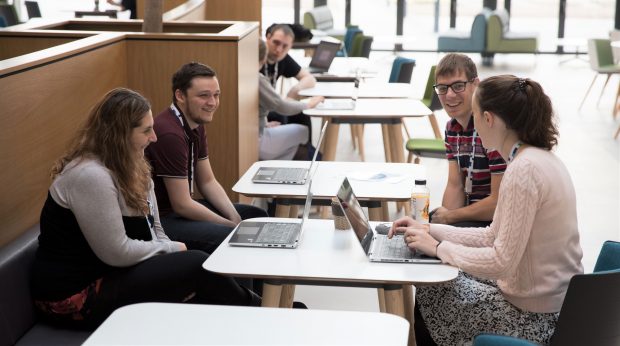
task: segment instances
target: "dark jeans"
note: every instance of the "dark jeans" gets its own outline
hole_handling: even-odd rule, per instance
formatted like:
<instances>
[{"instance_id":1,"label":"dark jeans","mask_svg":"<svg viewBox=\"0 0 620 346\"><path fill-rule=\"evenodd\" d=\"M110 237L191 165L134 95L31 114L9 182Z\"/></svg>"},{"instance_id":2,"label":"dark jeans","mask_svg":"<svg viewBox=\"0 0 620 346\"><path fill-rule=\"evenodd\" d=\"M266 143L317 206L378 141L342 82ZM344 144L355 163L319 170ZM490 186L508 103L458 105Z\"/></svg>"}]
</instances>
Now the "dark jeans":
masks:
<instances>
[{"instance_id":1,"label":"dark jeans","mask_svg":"<svg viewBox=\"0 0 620 346\"><path fill-rule=\"evenodd\" d=\"M169 214L161 217L161 222L165 232L171 240L177 241L185 243L188 249L200 250L210 254L219 246L232 231L234 227L219 224L207 221L198 221L186 219L174 213ZM260 217L268 217L267 213L262 209L250 205L240 204L234 204L235 208L240 215L242 219L246 219ZM237 278L237 282L261 295L262 285L260 280L254 280L246 278ZM222 216L222 214L217 210L207 200L197 200L204 206Z\"/></svg>"},{"instance_id":2,"label":"dark jeans","mask_svg":"<svg viewBox=\"0 0 620 346\"><path fill-rule=\"evenodd\" d=\"M450 225L452 226L464 228L475 227L486 227L490 225L492 221L475 221L471 220L473 221L465 221L457 222ZM431 223L432 221L432 217L434 213L434 210L429 213L429 219Z\"/></svg>"},{"instance_id":3,"label":"dark jeans","mask_svg":"<svg viewBox=\"0 0 620 346\"><path fill-rule=\"evenodd\" d=\"M312 129L311 120L310 116L300 113L295 115L289 116L285 116L278 113L271 111L267 117L268 121L277 121L283 124L298 124L305 125L308 129L309 133L308 142L311 142L312 136Z\"/></svg>"},{"instance_id":4,"label":"dark jeans","mask_svg":"<svg viewBox=\"0 0 620 346\"><path fill-rule=\"evenodd\" d=\"M117 308L131 304L145 302L186 302L208 304L235 305L259 305L258 297L242 287L231 278L223 276L204 270L202 265L209 255L204 252L196 250L178 252L154 256L140 263L130 267L117 269L108 274L104 275L97 293L88 299L87 303L90 307L90 313L85 314L85 320L77 321L57 316L46 316L61 324L88 329L94 329L100 324Z\"/></svg>"}]
</instances>

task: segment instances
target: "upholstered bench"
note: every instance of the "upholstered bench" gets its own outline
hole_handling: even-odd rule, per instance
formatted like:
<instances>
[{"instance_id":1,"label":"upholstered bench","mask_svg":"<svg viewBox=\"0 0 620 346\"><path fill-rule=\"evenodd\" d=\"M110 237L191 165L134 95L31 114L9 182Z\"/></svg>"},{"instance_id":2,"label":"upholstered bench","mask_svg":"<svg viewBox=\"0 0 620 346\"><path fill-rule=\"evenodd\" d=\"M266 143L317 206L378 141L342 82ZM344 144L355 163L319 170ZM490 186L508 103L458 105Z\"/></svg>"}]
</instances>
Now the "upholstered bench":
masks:
<instances>
[{"instance_id":1,"label":"upholstered bench","mask_svg":"<svg viewBox=\"0 0 620 346\"><path fill-rule=\"evenodd\" d=\"M66 346L82 344L89 336L91 332L62 329L47 325L38 320L35 311L30 292L30 274L36 251L38 245L39 225L37 224L10 243L3 246L0 251L0 346L11 345L61 345Z\"/></svg>"},{"instance_id":2,"label":"upholstered bench","mask_svg":"<svg viewBox=\"0 0 620 346\"><path fill-rule=\"evenodd\" d=\"M330 10L327 6L318 6L305 13L303 21L304 27L321 31L325 33L326 35L335 37L341 39L345 36L346 29L334 29L334 25L333 18L332 14Z\"/></svg>"},{"instance_id":3,"label":"upholstered bench","mask_svg":"<svg viewBox=\"0 0 620 346\"><path fill-rule=\"evenodd\" d=\"M440 33L438 37L438 52L476 52L481 53L485 51L486 47L487 23L489 17L491 13L491 9L485 8L475 16L470 32L451 30Z\"/></svg>"}]
</instances>

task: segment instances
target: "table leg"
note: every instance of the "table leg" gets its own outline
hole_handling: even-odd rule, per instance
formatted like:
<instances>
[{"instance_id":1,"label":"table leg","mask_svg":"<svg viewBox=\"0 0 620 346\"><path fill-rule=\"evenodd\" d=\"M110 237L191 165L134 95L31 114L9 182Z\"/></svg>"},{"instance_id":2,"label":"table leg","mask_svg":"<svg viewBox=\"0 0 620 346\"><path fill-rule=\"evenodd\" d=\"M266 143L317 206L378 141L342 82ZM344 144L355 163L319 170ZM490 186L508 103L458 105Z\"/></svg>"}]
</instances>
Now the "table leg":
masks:
<instances>
[{"instance_id":1,"label":"table leg","mask_svg":"<svg viewBox=\"0 0 620 346\"><path fill-rule=\"evenodd\" d=\"M405 318L407 318L404 309L405 309L404 294L402 285L385 285L384 290L386 312ZM415 346L415 338L412 338L410 334L408 345L411 346Z\"/></svg>"},{"instance_id":2,"label":"table leg","mask_svg":"<svg viewBox=\"0 0 620 346\"><path fill-rule=\"evenodd\" d=\"M379 305L380 312L386 312L385 299L385 293L383 288L378 288L377 291L378 295Z\"/></svg>"},{"instance_id":3,"label":"table leg","mask_svg":"<svg viewBox=\"0 0 620 346\"><path fill-rule=\"evenodd\" d=\"M278 204L276 201L276 206L275 217L284 218L288 218L290 214L291 205Z\"/></svg>"},{"instance_id":4,"label":"table leg","mask_svg":"<svg viewBox=\"0 0 620 346\"><path fill-rule=\"evenodd\" d=\"M282 308L291 308L293 304L295 289L295 285L290 285L286 284L288 285L283 285L282 288L279 305Z\"/></svg>"},{"instance_id":5,"label":"table leg","mask_svg":"<svg viewBox=\"0 0 620 346\"><path fill-rule=\"evenodd\" d=\"M382 216L381 220L385 221L390 220L388 203L390 203L387 201L382 201L381 204L382 205L381 208Z\"/></svg>"},{"instance_id":6,"label":"table leg","mask_svg":"<svg viewBox=\"0 0 620 346\"><path fill-rule=\"evenodd\" d=\"M298 208L300 208L296 205L291 205L290 207L289 205L289 210L288 217L291 218L298 218Z\"/></svg>"},{"instance_id":7,"label":"table leg","mask_svg":"<svg viewBox=\"0 0 620 346\"><path fill-rule=\"evenodd\" d=\"M334 161L335 159L338 139L339 131L339 124L335 124L330 121L327 127L325 137L322 144L323 144L323 161Z\"/></svg>"},{"instance_id":8,"label":"table leg","mask_svg":"<svg viewBox=\"0 0 620 346\"><path fill-rule=\"evenodd\" d=\"M403 288L404 303L404 307L405 317L410 324L409 336L410 344L412 339L415 345L414 318L414 313L415 297L413 293L413 285L404 285Z\"/></svg>"},{"instance_id":9,"label":"table leg","mask_svg":"<svg viewBox=\"0 0 620 346\"><path fill-rule=\"evenodd\" d=\"M388 127L388 125L381 125L382 135L384 148L385 162L392 162L391 157L391 151L390 146L391 148L390 141L390 137Z\"/></svg>"},{"instance_id":10,"label":"table leg","mask_svg":"<svg viewBox=\"0 0 620 346\"><path fill-rule=\"evenodd\" d=\"M404 155L403 138L401 129L402 125L400 124L387 125L389 129L388 132L389 136L391 143L390 141L391 162L396 162L400 163L404 162Z\"/></svg>"},{"instance_id":11,"label":"table leg","mask_svg":"<svg viewBox=\"0 0 620 346\"><path fill-rule=\"evenodd\" d=\"M279 307L280 305L282 290L282 284L264 282L263 286L262 307Z\"/></svg>"}]
</instances>

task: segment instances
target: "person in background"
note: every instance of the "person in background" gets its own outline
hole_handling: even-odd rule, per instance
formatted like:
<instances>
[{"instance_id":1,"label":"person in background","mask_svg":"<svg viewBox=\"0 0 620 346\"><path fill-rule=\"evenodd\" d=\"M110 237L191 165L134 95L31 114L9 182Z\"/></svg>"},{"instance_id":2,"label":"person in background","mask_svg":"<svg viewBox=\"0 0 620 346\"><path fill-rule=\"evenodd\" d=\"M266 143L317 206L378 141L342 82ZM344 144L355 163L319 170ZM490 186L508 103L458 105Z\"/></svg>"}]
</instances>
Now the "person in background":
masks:
<instances>
[{"instance_id":1,"label":"person in background","mask_svg":"<svg viewBox=\"0 0 620 346\"><path fill-rule=\"evenodd\" d=\"M52 170L53 180L41 213L39 243L32 271L32 293L37 311L48 321L65 326L93 329L118 307L139 302L185 302L239 305L260 305L260 298L231 279L203 270L202 265L209 255L201 251L187 251L184 243L170 240L162 229L148 163L144 157L144 149L157 138L153 130L153 119L148 101L138 93L119 87L107 93L93 108L67 153L58 160Z\"/></svg>"},{"instance_id":2,"label":"person in background","mask_svg":"<svg viewBox=\"0 0 620 346\"><path fill-rule=\"evenodd\" d=\"M543 344L550 342L570 280L574 275L583 273L582 258L577 219L575 190L566 167L551 151L557 143L558 131L554 122L554 114L551 101L537 81L508 75L486 78L479 85L473 96L473 113L475 128L485 148L497 150L508 164L499 189L499 197L491 225L485 228L460 228L439 224L423 225L407 217L395 221L389 234L404 233L404 240L409 248L440 258L443 262L456 266L462 271L455 280L438 285L418 287L416 291L415 337L419 345L463 345L482 332L514 336Z\"/></svg>"},{"instance_id":3,"label":"person in background","mask_svg":"<svg viewBox=\"0 0 620 346\"><path fill-rule=\"evenodd\" d=\"M163 224L167 234L171 239L183 242L191 249L198 249L211 254L242 219L268 216L264 210L249 205L233 204L214 175L210 162L205 131L205 125L211 122L220 103L220 87L215 71L208 66L197 62L192 62L183 65L172 77L172 103L155 118L154 129L159 141L147 147L146 154L153 168L153 178ZM203 198L193 199L194 186Z\"/></svg>"},{"instance_id":4,"label":"person in background","mask_svg":"<svg viewBox=\"0 0 620 346\"><path fill-rule=\"evenodd\" d=\"M276 81L281 77L298 79L298 83L291 88L287 94L287 98L294 99L299 99L299 91L308 88L314 87L316 83L316 79L308 70L301 67L288 53L292 46L295 38L294 33L289 25L285 24L275 24L268 29L266 34L267 60L260 72L265 76L276 91ZM300 152L307 152L306 155L300 153L299 157L311 157L314 149L311 144L312 136L312 129L310 117L300 112L294 115L285 115L281 114L276 111L271 111L268 116L268 121L276 121L282 124L302 124L308 128L308 136L305 142L305 146L300 147Z\"/></svg>"},{"instance_id":5,"label":"person in background","mask_svg":"<svg viewBox=\"0 0 620 346\"><path fill-rule=\"evenodd\" d=\"M435 77L436 83L434 88L445 111L451 118L446 125L445 136L446 156L449 163L448 180L440 207L431 212L431 222L466 227L483 227L490 224L497 202L499 187L506 164L499 153L492 148L486 150L482 145L480 137L475 129L472 114L472 96L479 82L476 66L468 56L451 52L441 59L437 66Z\"/></svg>"},{"instance_id":6,"label":"person in background","mask_svg":"<svg viewBox=\"0 0 620 346\"><path fill-rule=\"evenodd\" d=\"M130 19L137 19L137 17L136 0L122 0L119 2L114 1L116 0L107 0L108 3L116 6L120 6L121 10L122 11L129 10L130 12Z\"/></svg>"},{"instance_id":7,"label":"person in background","mask_svg":"<svg viewBox=\"0 0 620 346\"><path fill-rule=\"evenodd\" d=\"M299 146L307 142L308 136L308 127L298 124L281 124L276 121L267 122L267 118L269 111L274 111L285 116L294 115L299 113L306 109L316 107L324 98L320 96L312 97L306 102L302 102L292 99L284 99L277 93L265 75L259 73L259 160L292 160ZM265 42L259 38L259 65L261 70L265 64L267 59L267 51Z\"/></svg>"}]
</instances>

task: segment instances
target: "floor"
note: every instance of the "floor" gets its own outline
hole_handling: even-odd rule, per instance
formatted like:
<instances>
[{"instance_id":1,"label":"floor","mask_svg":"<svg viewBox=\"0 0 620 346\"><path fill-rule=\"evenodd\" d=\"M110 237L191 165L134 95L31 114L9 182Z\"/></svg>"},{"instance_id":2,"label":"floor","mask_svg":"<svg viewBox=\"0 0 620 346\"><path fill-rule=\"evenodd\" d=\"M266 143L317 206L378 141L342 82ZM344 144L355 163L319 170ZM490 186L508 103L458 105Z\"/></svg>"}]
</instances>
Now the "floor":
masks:
<instances>
[{"instance_id":1,"label":"floor","mask_svg":"<svg viewBox=\"0 0 620 346\"><path fill-rule=\"evenodd\" d=\"M591 272L602 243L606 240L620 240L620 167L620 139L614 141L613 134L620 123L620 119L614 120L612 116L613 103L619 82L618 77L612 77L597 106L597 99L603 86L604 77L598 78L582 109L578 110L579 104L594 76L588 62L573 56L541 55L497 55L493 67L482 67L479 55L471 54L472 59L478 64L481 78L501 74L512 74L533 79L541 83L554 103L560 130L559 144L555 152L565 163L571 175L576 190L579 227L584 254L583 263L586 272ZM308 286L297 286L295 299L304 302L311 308L368 311L379 311L375 289ZM431 192L431 207L439 206L447 178L447 161L438 159L424 158L421 163L427 167L428 177L427 182ZM436 53L403 54L416 60L417 64L415 68L412 83L421 97L430 67L443 56ZM378 125L370 125L365 128L366 161L384 161L380 129ZM359 156L352 146L348 127L342 125L336 158L339 161L360 161ZM372 54L370 58L376 68L381 72L377 79L387 79L393 55L381 52ZM405 121L412 136L433 137L428 120L424 118ZM439 111L437 115L440 124L444 124L449 118L445 112ZM402 215L391 205L390 214L392 219ZM314 123L315 135L320 132L318 120Z\"/></svg>"}]
</instances>

